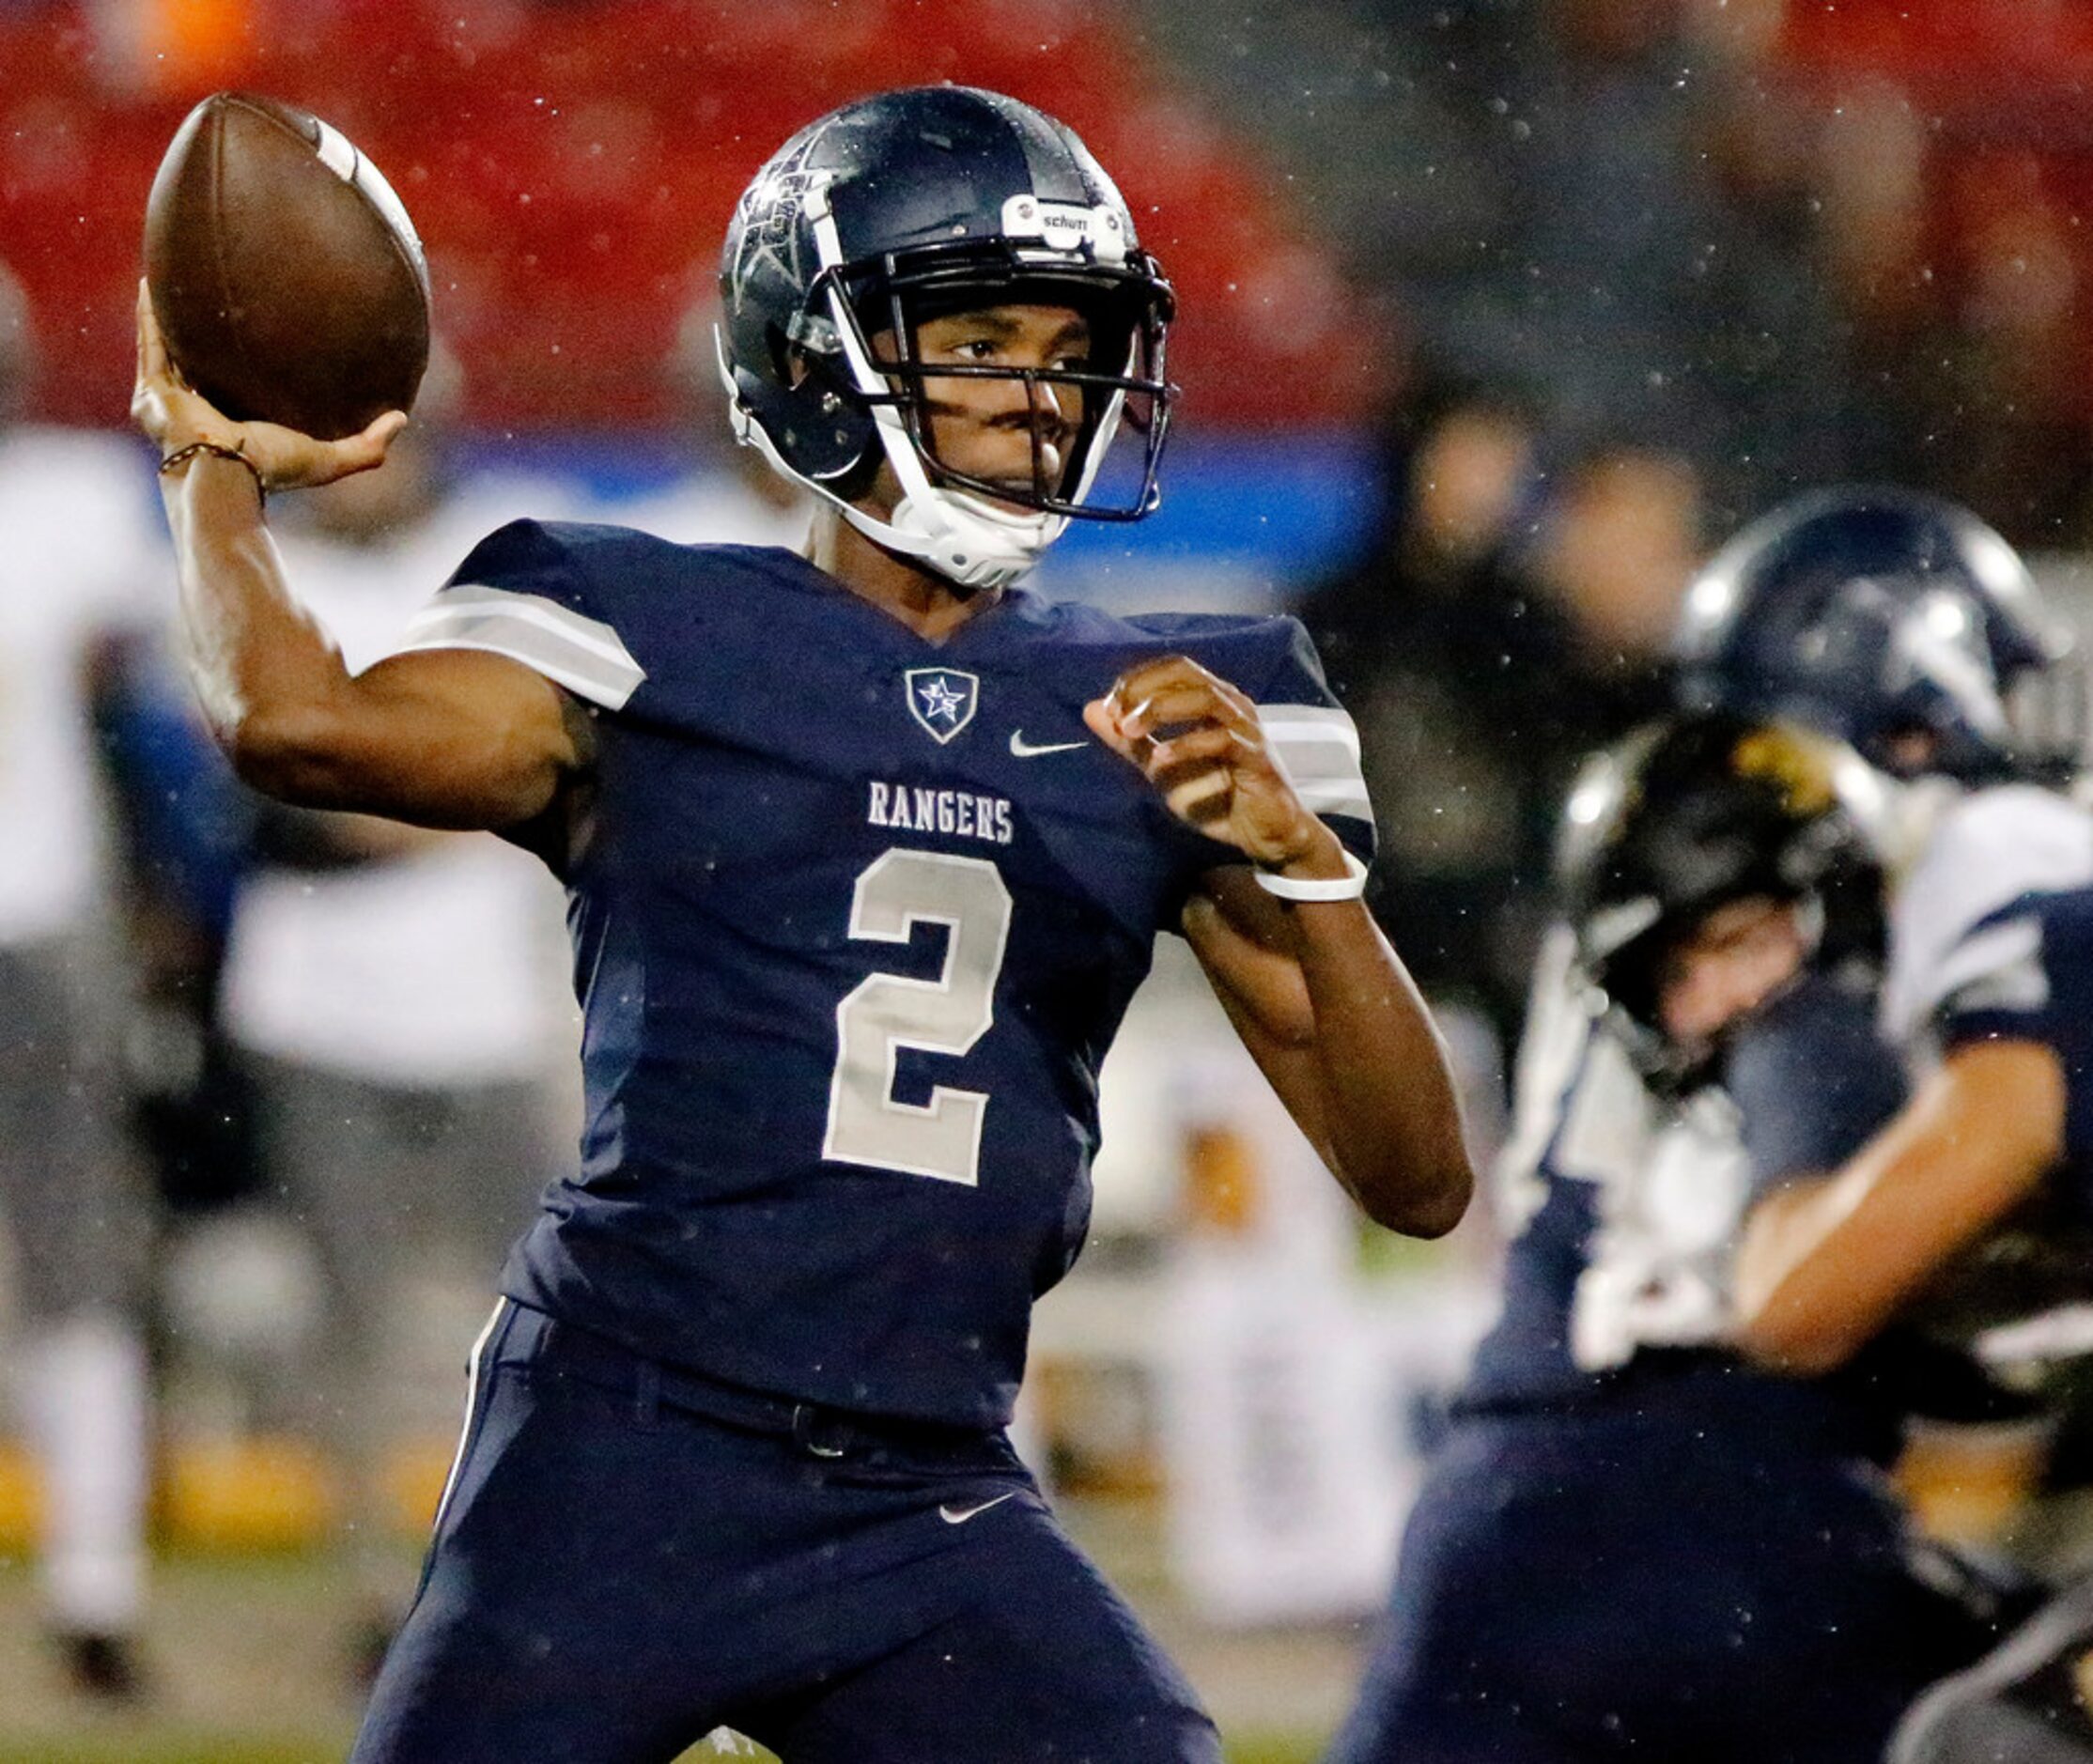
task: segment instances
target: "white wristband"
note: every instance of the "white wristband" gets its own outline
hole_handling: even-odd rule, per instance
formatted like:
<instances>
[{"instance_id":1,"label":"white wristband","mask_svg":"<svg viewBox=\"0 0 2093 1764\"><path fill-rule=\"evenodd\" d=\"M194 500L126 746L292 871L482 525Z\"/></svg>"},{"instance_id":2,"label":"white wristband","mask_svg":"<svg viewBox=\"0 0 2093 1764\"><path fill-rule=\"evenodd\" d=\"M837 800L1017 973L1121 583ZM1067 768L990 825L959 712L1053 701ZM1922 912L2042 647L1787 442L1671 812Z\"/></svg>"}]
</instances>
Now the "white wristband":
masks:
<instances>
[{"instance_id":1,"label":"white wristband","mask_svg":"<svg viewBox=\"0 0 2093 1764\"><path fill-rule=\"evenodd\" d=\"M1343 854L1348 873L1345 877L1333 879L1295 879L1260 869L1253 871L1255 880L1261 888L1279 898L1295 901L1321 902L1355 899L1363 896L1369 867L1348 849Z\"/></svg>"}]
</instances>

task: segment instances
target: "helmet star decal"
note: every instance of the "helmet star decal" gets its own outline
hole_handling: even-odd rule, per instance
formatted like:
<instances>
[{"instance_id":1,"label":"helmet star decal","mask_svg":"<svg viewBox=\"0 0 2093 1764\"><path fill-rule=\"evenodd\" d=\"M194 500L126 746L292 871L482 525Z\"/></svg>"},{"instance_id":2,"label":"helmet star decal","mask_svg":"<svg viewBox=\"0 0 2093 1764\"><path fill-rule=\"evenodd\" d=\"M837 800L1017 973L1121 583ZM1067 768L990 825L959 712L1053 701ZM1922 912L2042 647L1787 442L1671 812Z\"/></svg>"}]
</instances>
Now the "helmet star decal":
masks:
<instances>
[{"instance_id":1,"label":"helmet star decal","mask_svg":"<svg viewBox=\"0 0 2093 1764\"><path fill-rule=\"evenodd\" d=\"M809 283L803 258L800 219L809 191L828 180L828 173L807 171L804 161L819 140L818 133L807 139L798 154L767 167L740 199L746 224L728 277L730 306L736 314L741 310L752 272L767 266L791 286L803 291Z\"/></svg>"}]
</instances>

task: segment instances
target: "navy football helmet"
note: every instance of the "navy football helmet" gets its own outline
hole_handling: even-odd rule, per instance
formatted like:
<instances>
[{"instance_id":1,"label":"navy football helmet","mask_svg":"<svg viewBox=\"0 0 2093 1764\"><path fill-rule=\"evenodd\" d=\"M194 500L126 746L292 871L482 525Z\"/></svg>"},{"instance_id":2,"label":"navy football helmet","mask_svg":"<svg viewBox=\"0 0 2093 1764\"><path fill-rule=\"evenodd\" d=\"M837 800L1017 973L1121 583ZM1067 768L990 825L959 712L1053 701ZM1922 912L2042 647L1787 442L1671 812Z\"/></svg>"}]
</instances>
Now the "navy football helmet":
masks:
<instances>
[{"instance_id":1,"label":"navy football helmet","mask_svg":"<svg viewBox=\"0 0 2093 1764\"><path fill-rule=\"evenodd\" d=\"M1939 498L1893 487L1842 487L1798 497L1744 529L1704 567L1688 590L1673 649L1685 704L1802 721L1847 742L1868 762L1898 777L1934 772L1972 781L2068 766L2078 759L2085 719L2074 670L2058 670L2070 643L2063 627L2047 611L2021 558L1997 533L1966 510Z\"/></svg>"},{"instance_id":2,"label":"navy football helmet","mask_svg":"<svg viewBox=\"0 0 2093 1764\"><path fill-rule=\"evenodd\" d=\"M1831 967L1880 954L1882 934L1882 875L1863 831L1842 807L1834 778L1841 750L1808 730L1717 713L1679 716L1647 725L1589 760L1567 799L1555 857L1559 905L1575 933L1580 969L1629 1020L1648 1074L1684 1079L1685 1071L1667 1072L1658 1013L1664 957L1713 910L1756 895L1804 905L1814 967Z\"/></svg>"},{"instance_id":3,"label":"navy football helmet","mask_svg":"<svg viewBox=\"0 0 2093 1764\"><path fill-rule=\"evenodd\" d=\"M1000 583L1026 569L1073 518L1135 519L1153 510L1171 395L1163 363L1173 296L1155 261L1139 247L1131 214L1110 179L1070 130L1025 104L987 91L949 86L894 90L843 107L797 133L759 173L741 198L722 251L720 354L738 438L761 450L773 468L836 503L860 532L968 586ZM1081 366L1031 370L938 364L936 378L994 377L1072 388L1079 396L1081 421L1062 467L1051 473L1036 429L1031 490L972 477L938 458L923 399L926 370L914 354L915 327L927 317L1016 301L1072 305L1089 320L1091 351ZM1143 454L1118 501L1090 500L1122 424L1143 438ZM885 460L897 474L904 499L887 522L853 506Z\"/></svg>"}]
</instances>

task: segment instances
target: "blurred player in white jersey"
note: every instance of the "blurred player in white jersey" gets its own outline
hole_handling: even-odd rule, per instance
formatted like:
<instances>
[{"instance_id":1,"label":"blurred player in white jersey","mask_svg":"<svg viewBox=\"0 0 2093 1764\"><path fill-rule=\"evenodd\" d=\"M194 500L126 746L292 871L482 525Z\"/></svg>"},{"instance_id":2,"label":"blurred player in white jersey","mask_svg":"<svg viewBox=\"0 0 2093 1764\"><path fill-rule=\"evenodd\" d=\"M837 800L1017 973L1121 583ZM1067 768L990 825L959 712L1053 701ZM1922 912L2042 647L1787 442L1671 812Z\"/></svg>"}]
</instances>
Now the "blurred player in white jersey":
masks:
<instances>
[{"instance_id":1,"label":"blurred player in white jersey","mask_svg":"<svg viewBox=\"0 0 2093 1764\"><path fill-rule=\"evenodd\" d=\"M130 448L109 437L19 423L34 364L29 306L12 275L0 265L0 1200L11 1242L12 1308L23 1331L11 1354L18 1402L38 1453L45 1489L45 1612L75 1682L95 1694L124 1694L138 1687L134 1643L144 1588L144 1508L147 1485L147 1370L138 1321L149 1223L145 1181L121 1131L122 1092L115 1037L123 1011L85 691L92 650L101 633L144 617L167 572L154 552L149 482Z\"/></svg>"},{"instance_id":2,"label":"blurred player in white jersey","mask_svg":"<svg viewBox=\"0 0 2093 1764\"><path fill-rule=\"evenodd\" d=\"M1682 689L1696 700L1797 720L1825 737L1821 771L1869 828L1889 876L1891 905L1883 1029L1908 1052L1917 1081L1906 1107L1837 1172L1769 1194L1754 1211L1739 1260L1740 1339L1764 1361L1818 1372L1848 1362L1899 1315L1966 1270L1973 1253L2040 1207L2047 1233L2083 1233L2093 1221L2093 818L2058 788L2083 751L2085 695L2063 664L2069 644L2012 549L1969 512L1930 498L1887 489L1837 489L1802 498L1752 525L1713 561L1690 592L1679 640ZM2065 1605L1928 1705L1899 1756L1939 1762L2084 1756L2093 1741L2085 1681L2069 1664L2093 1650L2093 1627ZM2024 1751L2016 1714L2032 1707L2054 1751ZM2093 1259L2080 1259L2093 1296Z\"/></svg>"},{"instance_id":3,"label":"blurred player in white jersey","mask_svg":"<svg viewBox=\"0 0 2093 1764\"><path fill-rule=\"evenodd\" d=\"M573 1053L560 892L533 859L506 844L359 817L266 807L259 854L235 910L222 993L226 1028L255 1076L269 1177L318 1253L323 1300L303 1417L343 1475L361 1617L360 1663L371 1670L410 1588L387 1474L402 1444L424 1434L447 1447L454 1418L449 1363L422 1390L398 1376L395 1322L417 1296L455 1286L465 1315L476 1322L483 1290L560 1161L569 1104L555 1078ZM421 423L383 466L302 502L277 531L305 604L358 672L396 648L426 587L522 502L542 509L554 493L543 481L492 478L454 486L445 473L443 419L457 402L457 370L441 352Z\"/></svg>"}]
</instances>

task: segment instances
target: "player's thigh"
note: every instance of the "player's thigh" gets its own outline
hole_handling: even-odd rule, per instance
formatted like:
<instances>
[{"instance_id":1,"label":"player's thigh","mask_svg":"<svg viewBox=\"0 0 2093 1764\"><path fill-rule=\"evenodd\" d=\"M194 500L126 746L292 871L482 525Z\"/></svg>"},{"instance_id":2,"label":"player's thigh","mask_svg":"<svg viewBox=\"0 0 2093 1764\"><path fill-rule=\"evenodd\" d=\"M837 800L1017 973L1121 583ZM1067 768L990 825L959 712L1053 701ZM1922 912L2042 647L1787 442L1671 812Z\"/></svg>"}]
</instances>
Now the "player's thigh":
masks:
<instances>
[{"instance_id":1,"label":"player's thigh","mask_svg":"<svg viewBox=\"0 0 2093 1764\"><path fill-rule=\"evenodd\" d=\"M116 1062L114 969L97 939L79 935L0 952L0 1208L11 1232L23 1308L31 1318L48 1318L85 1308L126 1308L136 1299L144 1273L150 1204L142 1168L122 1132L124 1088Z\"/></svg>"},{"instance_id":2,"label":"player's thigh","mask_svg":"<svg viewBox=\"0 0 2093 1764\"><path fill-rule=\"evenodd\" d=\"M349 1764L513 1764L525 1759L560 1760L560 1764L669 1764L706 1731L686 1721L683 1711L624 1682L578 1685L557 1670L558 1664L512 1636L424 1602L411 1617L387 1658L358 1734Z\"/></svg>"},{"instance_id":3,"label":"player's thigh","mask_svg":"<svg viewBox=\"0 0 2093 1764\"><path fill-rule=\"evenodd\" d=\"M969 1523L970 1548L945 1555L921 1571L946 1583L942 1587L911 1586L901 1596L943 1607L948 1614L907 1644L836 1682L786 1715L757 1719L747 1727L792 1764L1022 1764L1029 1760L1109 1759L1114 1764L1220 1764L1218 1736L1186 1681L1129 1609L1041 1506L1028 1499L983 1513Z\"/></svg>"},{"instance_id":4,"label":"player's thigh","mask_svg":"<svg viewBox=\"0 0 2093 1764\"><path fill-rule=\"evenodd\" d=\"M402 1128L406 1117L395 1093L345 1074L269 1057L251 1060L270 1179L284 1207L310 1242L324 1277L330 1310L329 1326L360 1350L397 1301L399 1284L422 1239L414 1213L415 1184L402 1158L411 1140Z\"/></svg>"},{"instance_id":5,"label":"player's thigh","mask_svg":"<svg viewBox=\"0 0 2093 1764\"><path fill-rule=\"evenodd\" d=\"M548 1184L563 1171L571 1154L572 1134L564 1134L557 1097L546 1083L506 1080L458 1087L442 1093L428 1112L406 1167L411 1171L416 1197L412 1223L442 1259L487 1284L497 1277L511 1247L535 1218Z\"/></svg>"},{"instance_id":6,"label":"player's thigh","mask_svg":"<svg viewBox=\"0 0 2093 1764\"><path fill-rule=\"evenodd\" d=\"M1646 1464L1663 1444L1652 1432L1622 1439L1591 1425L1479 1421L1458 1427L1434 1460L1403 1534L1393 1589L1372 1645L1357 1701L1330 1756L1330 1764L1458 1764L1481 1759L1546 1764L1649 1753L1713 1761L1733 1733L1749 1726L1764 1737L1780 1706L1766 1697L1766 1685L1789 1679L1787 1652L1755 1646L1757 1606L1767 1591L1761 1540L1740 1537L1731 1548L1709 1534L1710 1501L1743 1499L1736 1486L1676 1497L1667 1484L1672 1463ZM1759 1764L1788 1756L1769 1746ZM1754 1671L1733 1661L1748 1651Z\"/></svg>"},{"instance_id":7,"label":"player's thigh","mask_svg":"<svg viewBox=\"0 0 2093 1764\"><path fill-rule=\"evenodd\" d=\"M1331 1764L1446 1764L1465 1758L1557 1759L1643 1754L1755 1764L1833 1764L1878 1756L1896 1713L1951 1654L1957 1613L1902 1571L1899 1521L1838 1456L1660 1416L1647 1424L1631 1414L1605 1422L1474 1422L1457 1430L1434 1463L1403 1539L1395 1585L1355 1710Z\"/></svg>"},{"instance_id":8,"label":"player's thigh","mask_svg":"<svg viewBox=\"0 0 2093 1764\"><path fill-rule=\"evenodd\" d=\"M730 1440L709 1455L688 1429L641 1416L631 1396L556 1378L511 1351L532 1325L505 1304L479 1354L463 1449L445 1493L422 1588L382 1667L353 1756L354 1764L509 1764L535 1758L569 1764L665 1764L721 1721L716 1707L729 1700L715 1657L731 1652L736 1629L717 1590L728 1578L707 1553L708 1538L749 1482L734 1455L757 1449Z\"/></svg>"}]
</instances>

